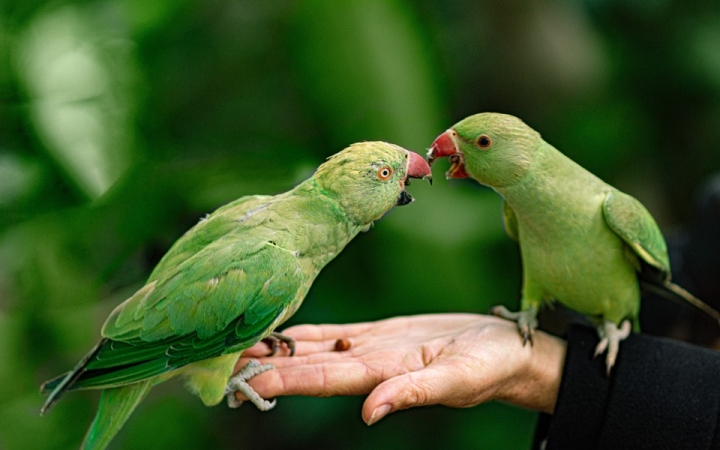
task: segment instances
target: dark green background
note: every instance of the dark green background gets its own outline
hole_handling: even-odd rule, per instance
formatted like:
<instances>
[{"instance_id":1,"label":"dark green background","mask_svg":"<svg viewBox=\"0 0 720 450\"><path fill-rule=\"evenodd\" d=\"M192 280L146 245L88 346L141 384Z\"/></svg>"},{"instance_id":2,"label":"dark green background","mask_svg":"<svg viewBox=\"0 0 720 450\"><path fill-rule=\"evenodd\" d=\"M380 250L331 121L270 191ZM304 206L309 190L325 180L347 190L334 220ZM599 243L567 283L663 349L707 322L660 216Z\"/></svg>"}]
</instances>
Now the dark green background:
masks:
<instances>
[{"instance_id":1,"label":"dark green background","mask_svg":"<svg viewBox=\"0 0 720 450\"><path fill-rule=\"evenodd\" d=\"M688 220L695 190L720 164L720 4L715 1L655 0L516 1L305 0L291 1L245 0L5 0L0 6L0 449L64 449L77 447L94 412L97 393L71 393L42 419L37 413L43 401L37 387L45 379L70 368L97 339L102 320L113 307L137 289L171 243L204 214L241 195L281 193L309 175L327 156L358 140L387 140L423 153L437 134L468 114L491 110L519 115L558 148L600 176L643 201L666 231ZM445 161L435 167L435 186L416 181L409 189L418 201L392 212L354 242L320 276L292 323L356 322L403 314L450 311L484 311L494 303L516 307L521 284L517 247L502 232L498 196L470 181L444 181ZM262 414L252 409L205 408L176 381L155 389L114 442L113 449L435 448L528 448L536 414L494 402L466 410L432 407L395 413L369 429L360 419L361 398L280 398L276 410Z\"/></svg>"}]
</instances>

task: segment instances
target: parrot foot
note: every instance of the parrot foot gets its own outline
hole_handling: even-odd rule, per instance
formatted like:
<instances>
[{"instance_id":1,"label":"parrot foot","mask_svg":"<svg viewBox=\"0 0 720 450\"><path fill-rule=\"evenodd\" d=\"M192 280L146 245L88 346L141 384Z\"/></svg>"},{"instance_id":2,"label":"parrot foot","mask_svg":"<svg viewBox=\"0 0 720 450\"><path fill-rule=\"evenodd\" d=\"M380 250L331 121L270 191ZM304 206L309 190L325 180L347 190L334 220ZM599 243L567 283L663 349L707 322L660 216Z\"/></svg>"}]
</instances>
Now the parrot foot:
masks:
<instances>
[{"instance_id":1,"label":"parrot foot","mask_svg":"<svg viewBox=\"0 0 720 450\"><path fill-rule=\"evenodd\" d=\"M521 335L523 338L523 347L529 342L532 347L534 343L534 332L538 325L537 318L537 308L533 306L526 310L513 313L503 306L499 305L491 308L490 312L494 315L509 320L516 322Z\"/></svg>"},{"instance_id":2,"label":"parrot foot","mask_svg":"<svg viewBox=\"0 0 720 450\"><path fill-rule=\"evenodd\" d=\"M276 404L276 400L268 401L263 398L246 382L256 375L275 368L272 364L261 364L255 359L251 359L237 374L230 379L225 390L228 406L231 408L238 408L243 402L236 399L235 395L235 391L239 391L243 394L261 411L267 411L273 408Z\"/></svg>"},{"instance_id":3,"label":"parrot foot","mask_svg":"<svg viewBox=\"0 0 720 450\"><path fill-rule=\"evenodd\" d=\"M619 349L619 342L628 337L631 331L631 325L629 320L624 320L619 327L614 323L610 321L605 321L604 324L598 327L598 333L601 339L596 347L594 356L596 357L607 350L606 363L606 367L607 375L610 376L611 370L615 363Z\"/></svg>"},{"instance_id":4,"label":"parrot foot","mask_svg":"<svg viewBox=\"0 0 720 450\"><path fill-rule=\"evenodd\" d=\"M290 356L293 356L295 352L296 341L293 337L276 332L272 332L265 338L263 340L270 348L270 352L267 356L272 356L276 354L280 346L280 343L284 343L290 351Z\"/></svg>"}]
</instances>

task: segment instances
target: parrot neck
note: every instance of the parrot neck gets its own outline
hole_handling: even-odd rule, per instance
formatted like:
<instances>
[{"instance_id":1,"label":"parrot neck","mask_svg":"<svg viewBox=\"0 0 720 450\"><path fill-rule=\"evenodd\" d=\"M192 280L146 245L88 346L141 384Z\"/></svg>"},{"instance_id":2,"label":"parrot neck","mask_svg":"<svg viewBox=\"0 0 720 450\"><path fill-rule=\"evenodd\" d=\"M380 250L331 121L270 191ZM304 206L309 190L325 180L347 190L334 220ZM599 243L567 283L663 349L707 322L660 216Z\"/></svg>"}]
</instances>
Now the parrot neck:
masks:
<instances>
[{"instance_id":1,"label":"parrot neck","mask_svg":"<svg viewBox=\"0 0 720 450\"><path fill-rule=\"evenodd\" d=\"M345 210L337 199L327 194L323 189L310 179L302 183L295 188L295 194L299 199L306 223L302 229L295 232L297 241L295 247L306 261L310 261L318 272L341 252L346 245L362 230L363 226L357 224L350 220Z\"/></svg>"},{"instance_id":2,"label":"parrot neck","mask_svg":"<svg viewBox=\"0 0 720 450\"><path fill-rule=\"evenodd\" d=\"M528 224L540 224L548 215L548 211L558 212L566 210L569 215L578 208L591 207L591 201L578 202L579 193L605 192L611 187L570 159L549 144L543 141L539 150L535 155L531 168L522 179L510 186L495 189L513 209L517 215L519 220Z\"/></svg>"},{"instance_id":3,"label":"parrot neck","mask_svg":"<svg viewBox=\"0 0 720 450\"><path fill-rule=\"evenodd\" d=\"M337 208L339 213L343 215L345 222L361 229L366 227L379 218L389 210L391 206L383 207L384 203L379 201L374 201L369 197L370 193L360 183L356 183L352 178L341 174L335 177L310 178L306 183L316 192L319 197L323 197L325 201Z\"/></svg>"}]
</instances>

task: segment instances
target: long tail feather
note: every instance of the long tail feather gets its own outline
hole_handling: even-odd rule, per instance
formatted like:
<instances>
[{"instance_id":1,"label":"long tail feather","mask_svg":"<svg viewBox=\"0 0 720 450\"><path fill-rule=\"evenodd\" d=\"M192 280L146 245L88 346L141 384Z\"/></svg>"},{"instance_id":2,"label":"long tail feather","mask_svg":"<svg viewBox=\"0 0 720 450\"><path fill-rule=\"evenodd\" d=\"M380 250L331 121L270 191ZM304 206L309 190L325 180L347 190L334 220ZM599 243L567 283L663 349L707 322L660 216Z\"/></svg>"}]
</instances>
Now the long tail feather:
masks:
<instances>
[{"instance_id":1,"label":"long tail feather","mask_svg":"<svg viewBox=\"0 0 720 450\"><path fill-rule=\"evenodd\" d=\"M85 367L90 360L95 356L107 339L103 339L81 359L71 371L64 375L52 379L44 383L41 387L41 393L49 389L53 389L40 410L40 415L42 415L64 394L83 373Z\"/></svg>"},{"instance_id":2,"label":"long tail feather","mask_svg":"<svg viewBox=\"0 0 720 450\"><path fill-rule=\"evenodd\" d=\"M138 404L148 393L152 385L152 379L116 388L105 389L101 396L97 413L88 431L82 446L83 450L104 450L113 438L122 427Z\"/></svg>"},{"instance_id":3,"label":"long tail feather","mask_svg":"<svg viewBox=\"0 0 720 450\"><path fill-rule=\"evenodd\" d=\"M714 319L720 324L720 312L719 312L681 287L669 281L664 281L661 286L650 282L645 282L641 281L641 283L644 288L665 298L675 301L681 300L689 303Z\"/></svg>"}]
</instances>

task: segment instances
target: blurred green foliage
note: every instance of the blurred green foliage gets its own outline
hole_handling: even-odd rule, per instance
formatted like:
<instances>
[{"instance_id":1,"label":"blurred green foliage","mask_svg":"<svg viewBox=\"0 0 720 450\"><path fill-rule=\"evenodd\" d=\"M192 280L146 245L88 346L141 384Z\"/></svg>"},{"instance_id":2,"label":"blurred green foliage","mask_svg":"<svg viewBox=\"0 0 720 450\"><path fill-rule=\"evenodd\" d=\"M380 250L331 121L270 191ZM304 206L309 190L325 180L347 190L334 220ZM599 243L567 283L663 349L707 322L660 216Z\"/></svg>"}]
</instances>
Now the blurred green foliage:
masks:
<instances>
[{"instance_id":1,"label":"blurred green foliage","mask_svg":"<svg viewBox=\"0 0 720 450\"><path fill-rule=\"evenodd\" d=\"M490 110L515 114L543 133L547 140L603 178L641 199L666 229L685 220L695 188L720 165L720 3L670 0L499 1L319 0L274 1L254 0L6 0L0 9L0 449L67 449L78 445L94 411L97 393L71 393L45 417L40 418L39 382L70 368L95 341L105 315L138 287L173 241L207 212L241 195L282 192L310 174L323 159L354 141L384 139L423 153L437 134L467 114ZM438 175L433 188L417 182L410 189L418 202L392 212L369 233L360 236L322 273L292 323L355 322L403 314L449 311L485 311L493 303L517 304L521 271L516 246L502 232L498 196L471 182L446 182ZM175 383L167 383L141 405L114 444L115 449L252 448L529 448L536 414L498 403L465 410L431 407L396 413L369 429L360 421L361 398L282 398L274 411L207 409Z\"/></svg>"}]
</instances>

